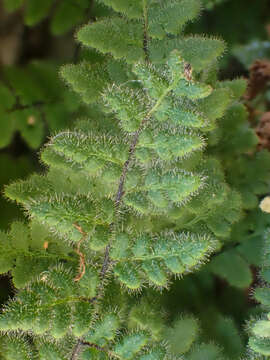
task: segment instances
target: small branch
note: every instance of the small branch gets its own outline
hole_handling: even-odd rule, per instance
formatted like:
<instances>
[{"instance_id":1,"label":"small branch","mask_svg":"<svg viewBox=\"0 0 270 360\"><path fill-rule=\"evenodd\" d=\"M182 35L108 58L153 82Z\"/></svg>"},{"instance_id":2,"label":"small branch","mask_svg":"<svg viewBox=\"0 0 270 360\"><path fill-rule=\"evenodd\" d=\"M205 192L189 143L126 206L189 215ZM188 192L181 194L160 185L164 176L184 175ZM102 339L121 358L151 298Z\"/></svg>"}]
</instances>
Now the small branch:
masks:
<instances>
[{"instance_id":1,"label":"small branch","mask_svg":"<svg viewBox=\"0 0 270 360\"><path fill-rule=\"evenodd\" d=\"M145 59L147 63L149 60L148 45L148 39L146 29L144 31L143 47L143 48L145 55Z\"/></svg>"},{"instance_id":2,"label":"small branch","mask_svg":"<svg viewBox=\"0 0 270 360\"><path fill-rule=\"evenodd\" d=\"M101 271L100 275L101 281L101 287L100 287L102 290L104 280L107 272L109 268L110 262L109 255L111 247L111 241L107 246L105 250L105 254Z\"/></svg>"},{"instance_id":3,"label":"small branch","mask_svg":"<svg viewBox=\"0 0 270 360\"><path fill-rule=\"evenodd\" d=\"M144 121L143 121L140 128L135 134L133 138L133 140L130 146L129 152L129 156L123 167L122 173L120 179L117 194L115 200L116 206L118 210L119 205L123 195L124 195L123 189L126 178L127 173L129 165L136 148L136 146L138 142L139 135L141 131L144 124Z\"/></svg>"},{"instance_id":4,"label":"small branch","mask_svg":"<svg viewBox=\"0 0 270 360\"><path fill-rule=\"evenodd\" d=\"M146 121L147 121L148 117L143 120L139 130L138 129L134 135L131 145L130 144L129 154L128 158L123 167L122 173L120 179L117 193L115 199L115 206L117 212L122 199L122 198L124 194L124 186L126 178L130 163L135 152L137 143L138 143L139 136L143 128ZM111 241L110 241L105 250L105 254L101 271L100 275L101 281L101 290L103 287L103 283L109 268L110 264L110 260L109 255L111 247Z\"/></svg>"},{"instance_id":5,"label":"small branch","mask_svg":"<svg viewBox=\"0 0 270 360\"><path fill-rule=\"evenodd\" d=\"M77 360L78 356L79 355L81 351L83 346L84 346L81 340L79 339L73 350L70 360Z\"/></svg>"},{"instance_id":6,"label":"small branch","mask_svg":"<svg viewBox=\"0 0 270 360\"><path fill-rule=\"evenodd\" d=\"M79 273L74 279L75 282L77 282L81 280L85 273L85 259L84 255L80 250L81 243L85 240L87 235L78 224L73 224L76 229L82 234L82 237L78 243L76 248L75 251L78 255L80 259L79 269Z\"/></svg>"},{"instance_id":7,"label":"small branch","mask_svg":"<svg viewBox=\"0 0 270 360\"><path fill-rule=\"evenodd\" d=\"M10 109L6 111L9 113L10 113L14 112L18 110L22 110L31 109L37 107L37 108L43 106L54 103L58 102L56 101L48 102L38 101L28 105L22 105L18 100L17 103Z\"/></svg>"},{"instance_id":8,"label":"small branch","mask_svg":"<svg viewBox=\"0 0 270 360\"><path fill-rule=\"evenodd\" d=\"M32 108L44 106L50 104L54 104L58 102L63 100L61 98L52 100L48 102L40 101L33 102L32 104L24 105L21 104L21 100L20 96L16 94L16 90L13 87L6 79L0 71L0 79L4 84L10 91L14 97L15 98L15 102L14 106L10 109L6 110L8 112L6 113L11 113L15 111L20 110L30 109Z\"/></svg>"},{"instance_id":9,"label":"small branch","mask_svg":"<svg viewBox=\"0 0 270 360\"><path fill-rule=\"evenodd\" d=\"M81 344L84 346L88 346L96 349L100 351L108 353L108 351L104 348L102 348L102 347L98 345L93 343L87 342L82 341Z\"/></svg>"},{"instance_id":10,"label":"small branch","mask_svg":"<svg viewBox=\"0 0 270 360\"><path fill-rule=\"evenodd\" d=\"M143 2L144 24L144 32L143 45L143 49L145 56L145 61L148 62L149 60L148 42L148 23L147 8L147 4L145 0Z\"/></svg>"}]
</instances>

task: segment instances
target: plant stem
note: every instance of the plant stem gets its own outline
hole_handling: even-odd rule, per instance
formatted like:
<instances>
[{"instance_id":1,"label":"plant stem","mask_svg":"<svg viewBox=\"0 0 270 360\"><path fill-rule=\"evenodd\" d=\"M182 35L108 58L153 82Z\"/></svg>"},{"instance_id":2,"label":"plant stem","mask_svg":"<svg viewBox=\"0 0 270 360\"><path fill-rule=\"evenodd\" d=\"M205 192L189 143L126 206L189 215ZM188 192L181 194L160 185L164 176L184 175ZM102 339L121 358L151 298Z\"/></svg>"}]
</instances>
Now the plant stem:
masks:
<instances>
[{"instance_id":1,"label":"plant stem","mask_svg":"<svg viewBox=\"0 0 270 360\"><path fill-rule=\"evenodd\" d=\"M144 23L144 35L143 44L143 48L145 55L145 61L148 62L149 60L148 43L148 22L147 5L147 1L145 0L143 0L143 5Z\"/></svg>"},{"instance_id":2,"label":"plant stem","mask_svg":"<svg viewBox=\"0 0 270 360\"><path fill-rule=\"evenodd\" d=\"M151 115L158 107L162 101L169 91L169 89L155 105L152 109L146 116L142 122L140 127L135 133L132 139L131 144L129 150L129 155L126 161L123 166L122 171L120 178L117 192L115 198L115 220L118 216L120 204L124 194L124 187L126 179L127 174L134 154L136 149L140 134L143 129L145 124L149 119ZM105 280L110 267L110 252L113 240L113 234L105 250L105 253L100 274L100 285L98 290L97 295L92 302L95 302L100 299L103 292ZM143 0L144 24L144 35L143 48L145 55L145 61L148 62L149 60L148 47L148 30L147 7L146 0ZM87 342L83 342L80 338L77 343L73 351L72 356L70 360L76 360L80 352L83 345L90 346ZM112 235L114 232L113 230L116 225L116 221L111 224Z\"/></svg>"}]
</instances>

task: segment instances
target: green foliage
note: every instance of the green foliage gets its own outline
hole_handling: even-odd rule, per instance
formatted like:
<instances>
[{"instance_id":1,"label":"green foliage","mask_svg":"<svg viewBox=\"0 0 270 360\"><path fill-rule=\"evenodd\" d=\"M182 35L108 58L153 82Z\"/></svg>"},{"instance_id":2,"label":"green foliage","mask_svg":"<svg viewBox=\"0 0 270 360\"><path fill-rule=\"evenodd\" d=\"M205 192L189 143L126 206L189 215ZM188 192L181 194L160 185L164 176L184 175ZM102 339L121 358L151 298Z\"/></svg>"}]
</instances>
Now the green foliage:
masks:
<instances>
[{"instance_id":1,"label":"green foliage","mask_svg":"<svg viewBox=\"0 0 270 360\"><path fill-rule=\"evenodd\" d=\"M60 242L57 238L52 236L45 227L35 222L32 223L28 226L21 222L14 222L11 226L9 233L0 232L0 273L11 272L13 283L16 288L21 288L25 286L29 279L33 278L53 264L59 262L59 255L64 260L69 257L69 254L72 249Z\"/></svg>"},{"instance_id":2,"label":"green foliage","mask_svg":"<svg viewBox=\"0 0 270 360\"><path fill-rule=\"evenodd\" d=\"M17 9L22 5L23 1L24 0L4 0L4 5L7 11L13 11Z\"/></svg>"},{"instance_id":3,"label":"green foliage","mask_svg":"<svg viewBox=\"0 0 270 360\"><path fill-rule=\"evenodd\" d=\"M4 7L10 12L19 9L23 4L24 10L24 21L27 26L34 26L38 24L42 21L49 16L51 17L50 27L51 31L54 35L60 35L65 33L73 28L82 22L85 18L85 13L89 6L89 2L85 0L78 1L74 0L66 0L58 2L54 0L45 0L40 3L33 0L4 0ZM51 11L53 13L51 16Z\"/></svg>"},{"instance_id":4,"label":"green foliage","mask_svg":"<svg viewBox=\"0 0 270 360\"><path fill-rule=\"evenodd\" d=\"M15 131L19 131L22 137L30 147L36 149L40 147L44 140L47 131L46 126L51 131L58 131L68 125L72 116L79 107L79 103L71 99L67 90L60 81L56 80L57 76L57 70L55 65L41 62L34 62L22 68L14 67L9 67L4 69L4 83L0 83L0 92L2 100L0 107L1 125L0 148L6 147L11 141Z\"/></svg>"},{"instance_id":5,"label":"green foliage","mask_svg":"<svg viewBox=\"0 0 270 360\"><path fill-rule=\"evenodd\" d=\"M15 157L8 154L2 153L0 157L0 165L1 171L0 176L1 192L4 186L11 181L15 181L16 179L21 178L28 176L34 170L34 166L33 161L30 161L30 159L24 155L24 156ZM6 229L9 227L10 223L14 218L18 219L23 217L23 215L18 207L14 204L5 200L3 196L0 199L1 212L0 225L1 229Z\"/></svg>"},{"instance_id":6,"label":"green foliage","mask_svg":"<svg viewBox=\"0 0 270 360\"><path fill-rule=\"evenodd\" d=\"M248 263L239 255L233 251L225 251L213 259L210 266L210 270L215 274L227 280L231 285L242 288L246 288L249 287L252 281L252 274Z\"/></svg>"},{"instance_id":7,"label":"green foliage","mask_svg":"<svg viewBox=\"0 0 270 360\"><path fill-rule=\"evenodd\" d=\"M150 6L148 10L149 14L149 34L154 38L163 39L166 35L166 33L176 35L180 34L183 29L183 25L197 17L199 15L201 8L200 2L192 0L173 1L167 1L162 1L162 6L160 2L153 2L152 6Z\"/></svg>"},{"instance_id":8,"label":"green foliage","mask_svg":"<svg viewBox=\"0 0 270 360\"><path fill-rule=\"evenodd\" d=\"M205 7L205 8L209 10L214 8L216 6L220 4L221 4L227 0L203 0L203 4Z\"/></svg>"},{"instance_id":9,"label":"green foliage","mask_svg":"<svg viewBox=\"0 0 270 360\"><path fill-rule=\"evenodd\" d=\"M88 289L84 287L80 287L80 283L73 283L70 272L59 265L47 272L42 273L41 277L37 280L27 285L27 289L22 290L16 298L4 312L1 318L0 327L2 331L8 329L16 330L21 329L25 331L30 330L35 334L40 335L49 332L51 336L57 339L64 337L72 325L71 332L76 336L81 336L87 333L91 320L92 306L88 301L83 299L84 295L89 293ZM88 280L88 286L92 286L92 277L97 276L93 272L87 274ZM17 312L20 307L21 309L20 313Z\"/></svg>"},{"instance_id":10,"label":"green foliage","mask_svg":"<svg viewBox=\"0 0 270 360\"><path fill-rule=\"evenodd\" d=\"M187 35L186 25L200 14L201 4L196 0L146 1L100 0L96 9L109 8L106 16L87 23L77 31L77 41L85 47L78 63L61 66L60 74L77 96L55 82L55 67L37 63L28 66L24 72L17 68L3 70L5 80L0 88L3 118L12 117L12 128L4 133L3 147L9 143L14 130L18 130L31 147L38 148L44 137L44 116L49 119L50 130L60 131L75 112L89 119L80 121L70 130L64 130L53 136L41 152L41 159L47 171L6 186L5 195L22 206L30 220L28 225L22 222L13 222L9 231L0 233L0 273L9 272L18 292L4 307L0 317L0 356L3 360L20 359L116 359L169 360L183 355L185 359L236 360L243 355L243 343L234 320L219 310L213 302L215 296L214 275L226 280L231 287L223 301L230 299L252 283L250 264L261 265L262 261L252 255L255 241L260 241L268 219L256 210L258 196L268 192L269 153L256 151L256 136L247 123L248 113L238 100L245 92L245 82L240 79L232 81L217 81L217 61L225 49L223 41L217 38ZM90 3L82 0L76 4L72 1L49 2L42 4L27 0L24 12L25 22L31 26L45 19L55 4L50 27L55 35L63 33L82 21ZM182 277L187 291L179 296L180 310L188 309L187 314L176 317L171 308L166 318L161 298L154 291L174 286L173 277ZM249 347L255 352L268 356L269 320L266 316L251 322ZM255 291L255 299L269 307L267 289ZM197 271L215 252L214 257L195 281L188 274ZM266 282L269 277L269 251L265 252L263 277ZM139 294L137 298L131 296L135 292ZM15 3L10 10L20 5Z\"/></svg>"},{"instance_id":11,"label":"green foliage","mask_svg":"<svg viewBox=\"0 0 270 360\"><path fill-rule=\"evenodd\" d=\"M228 52L222 62L221 66L225 72L226 78L232 78L243 73L243 69L239 62L235 63L235 56L237 51L237 58L240 59L248 58L252 59L267 58L267 43L269 40L266 30L266 26L269 21L269 5L267 0L261 0L258 2L250 2L248 7L245 0L240 0L236 1L230 0L202 0L203 6L212 11L207 11L204 16L200 17L199 21L193 24L189 27L190 31L197 33L204 33L219 34L229 45L232 50ZM245 56L249 53L248 57Z\"/></svg>"},{"instance_id":12,"label":"green foliage","mask_svg":"<svg viewBox=\"0 0 270 360\"><path fill-rule=\"evenodd\" d=\"M120 0L100 0L100 2L104 3L104 4L113 8L116 12L120 12L122 13L129 18L141 18L143 14L143 1L138 1L126 0L128 1Z\"/></svg>"},{"instance_id":13,"label":"green foliage","mask_svg":"<svg viewBox=\"0 0 270 360\"><path fill-rule=\"evenodd\" d=\"M3 345L0 351L4 354L6 359L11 360L11 359L20 360L29 360L33 358L34 354L29 344L26 339L27 338L15 336L17 337L15 337L4 339L3 344Z\"/></svg>"},{"instance_id":14,"label":"green foliage","mask_svg":"<svg viewBox=\"0 0 270 360\"><path fill-rule=\"evenodd\" d=\"M175 355L179 355L187 352L191 347L197 336L198 336L199 328L197 320L189 316L185 316L175 321L172 327L167 330L165 336L172 351Z\"/></svg>"},{"instance_id":15,"label":"green foliage","mask_svg":"<svg viewBox=\"0 0 270 360\"><path fill-rule=\"evenodd\" d=\"M156 63L160 63L166 59L171 51L177 47L186 61L191 64L192 68L197 71L203 70L212 64L217 58L221 56L225 49L225 45L222 40L214 38L205 37L201 36L193 36L189 37L170 39L166 39L159 41L155 40L151 43L149 47L151 60Z\"/></svg>"},{"instance_id":16,"label":"green foliage","mask_svg":"<svg viewBox=\"0 0 270 360\"><path fill-rule=\"evenodd\" d=\"M130 247L129 244L130 242L127 235L120 234L115 243L111 257L115 260L119 261L114 271L121 282L131 289L136 289L140 287L144 277L149 282L156 286L166 286L167 282L167 271L177 275L181 275L195 267L203 260L216 245L211 238L198 238L191 234L160 234L160 237L152 239L144 235L138 237Z\"/></svg>"},{"instance_id":17,"label":"green foliage","mask_svg":"<svg viewBox=\"0 0 270 360\"><path fill-rule=\"evenodd\" d=\"M36 24L45 18L48 14L53 3L53 1L51 0L43 1L42 6L38 5L36 1L31 0L27 0L25 7L26 6L24 17L25 21L25 22L28 26L32 26Z\"/></svg>"},{"instance_id":18,"label":"green foliage","mask_svg":"<svg viewBox=\"0 0 270 360\"><path fill-rule=\"evenodd\" d=\"M77 34L77 39L84 45L93 47L104 53L111 53L117 60L125 57L127 61L131 63L142 59L144 55L143 50L143 29L139 23L131 22L119 17L108 18L83 27Z\"/></svg>"},{"instance_id":19,"label":"green foliage","mask_svg":"<svg viewBox=\"0 0 270 360\"><path fill-rule=\"evenodd\" d=\"M234 47L233 52L234 56L248 69L257 59L262 58L269 58L270 54L270 42L268 41L253 40L253 41L248 44L244 45L238 45Z\"/></svg>"},{"instance_id":20,"label":"green foliage","mask_svg":"<svg viewBox=\"0 0 270 360\"><path fill-rule=\"evenodd\" d=\"M225 358L222 356L222 352L221 349L217 346L213 344L203 344L199 345L198 347L198 345L192 349L192 351L187 358L189 360L198 360L207 356L208 359L211 360L222 360Z\"/></svg>"},{"instance_id":21,"label":"green foliage","mask_svg":"<svg viewBox=\"0 0 270 360\"><path fill-rule=\"evenodd\" d=\"M154 63L163 61L175 47L180 50L185 60L190 63L195 70L199 70L210 64L213 60L222 54L224 50L224 45L221 40L199 37L178 38L184 24L195 17L200 10L200 6L199 2L194 0L190 1L183 0L179 2L177 1L163 3L162 5L154 1L144 2L139 6L145 10L140 12L138 7L138 13L135 17L140 19L130 21L120 17L111 18L107 18L85 26L77 32L77 38L83 45L93 47L104 53L111 53L117 59L125 58L128 63L133 63L143 59L144 55L143 48L143 39L144 27L140 20L144 16L149 16L149 21L146 29L151 37L148 44L151 59ZM115 9L132 14L137 12L127 4L110 2L110 5ZM172 34L176 36L166 40L166 34ZM175 21L172 21L172 16Z\"/></svg>"},{"instance_id":22,"label":"green foliage","mask_svg":"<svg viewBox=\"0 0 270 360\"><path fill-rule=\"evenodd\" d=\"M208 270L208 266L204 266L199 272L186 276L181 280L175 281L168 293L163 294L163 305L165 302L165 310L171 314L171 319L179 318L179 309L185 309L186 314L185 318L190 316L191 312L197 320L199 331L196 331L196 340L192 343L194 336L191 340L192 345L184 355L184 359L194 358L200 359L199 349L203 350L201 355L209 356L210 359L240 359L244 352L244 343L242 335L237 326L239 320L245 320L247 307L242 290L231 287L222 286L218 292L216 285L217 281ZM234 318L228 316L223 314L230 314ZM176 343L180 346L180 341ZM182 330L185 333L184 327Z\"/></svg>"},{"instance_id":23,"label":"green foliage","mask_svg":"<svg viewBox=\"0 0 270 360\"><path fill-rule=\"evenodd\" d=\"M82 358L88 358L93 351L101 354L105 352L104 356L116 356L120 359L131 359L140 352L143 360L153 352L142 351L151 340L150 334L138 331L120 335L119 329L122 321L118 314L113 311L105 312L99 320L95 318L93 305L89 300L88 296L95 293L94 285L96 274L95 270L88 271L82 283L73 281L74 272L63 266L58 265L44 272L35 280L29 283L26 288L22 290L3 312L0 323L1 331L8 329L25 331L30 330L34 336L34 351L22 336L12 337L10 342L4 338L4 356L10 360L18 350L21 356L25 348L25 354L31 359L32 351L42 358L46 359L55 357L62 359L61 349L71 354L72 349L68 349L67 339L73 346L76 339L84 335L85 342L91 344L97 344L91 349L82 352ZM163 347L157 353L165 354L167 348ZM42 334L46 335L46 341ZM20 314L17 312L20 307Z\"/></svg>"},{"instance_id":24,"label":"green foliage","mask_svg":"<svg viewBox=\"0 0 270 360\"><path fill-rule=\"evenodd\" d=\"M270 264L269 259L269 251L268 247L269 237L269 228L266 234L265 234L264 253L262 257L262 269L260 275L265 284L255 289L253 295L255 300L263 305L263 311L260 317L253 318L248 322L247 327L250 336L248 345L251 350L256 354L267 356L270 354L269 337L270 337L269 328L270 321L269 320L270 299L269 292L269 268Z\"/></svg>"},{"instance_id":25,"label":"green foliage","mask_svg":"<svg viewBox=\"0 0 270 360\"><path fill-rule=\"evenodd\" d=\"M104 87L108 81L106 72L106 68L99 65L93 65L89 63L84 62L79 65L72 65L74 64L67 65L61 69L61 74L66 81L71 85L73 89L81 95L83 100L88 104L97 101Z\"/></svg>"}]
</instances>

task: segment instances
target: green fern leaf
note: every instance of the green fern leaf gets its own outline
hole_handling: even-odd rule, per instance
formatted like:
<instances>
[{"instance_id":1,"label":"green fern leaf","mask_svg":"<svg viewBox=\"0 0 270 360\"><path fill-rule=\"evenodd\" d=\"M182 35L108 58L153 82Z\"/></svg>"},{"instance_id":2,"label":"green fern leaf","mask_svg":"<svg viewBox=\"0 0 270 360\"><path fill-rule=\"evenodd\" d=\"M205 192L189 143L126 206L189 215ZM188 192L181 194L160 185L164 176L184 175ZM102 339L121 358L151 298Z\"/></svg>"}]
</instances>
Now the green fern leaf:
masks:
<instances>
[{"instance_id":1,"label":"green fern leaf","mask_svg":"<svg viewBox=\"0 0 270 360\"><path fill-rule=\"evenodd\" d=\"M166 33L177 35L182 31L183 27L188 21L192 20L198 16L201 9L201 5L199 1L195 0L173 0L175 1L168 0L163 1L153 2L149 7L148 11L148 15L150 20L148 26L150 35L155 38L162 39L166 36Z\"/></svg>"},{"instance_id":2,"label":"green fern leaf","mask_svg":"<svg viewBox=\"0 0 270 360\"><path fill-rule=\"evenodd\" d=\"M17 329L30 330L39 335L48 331L56 339L61 338L66 335L72 325L72 330L78 337L87 332L92 318L92 305L86 300L80 300L78 293L78 285L72 280L72 273L61 266L58 266L48 271L43 273L39 279L29 284L26 289L22 290L17 297L4 311L0 318L0 327L3 331L7 328ZM72 319L75 315L75 321ZM58 300L60 295L61 301Z\"/></svg>"},{"instance_id":3,"label":"green fern leaf","mask_svg":"<svg viewBox=\"0 0 270 360\"><path fill-rule=\"evenodd\" d=\"M4 352L5 360L31 360L34 358L34 354L32 350L30 345L25 338L17 336L11 338L8 337L4 343Z\"/></svg>"},{"instance_id":4,"label":"green fern leaf","mask_svg":"<svg viewBox=\"0 0 270 360\"><path fill-rule=\"evenodd\" d=\"M121 282L131 289L138 289L142 284L144 278L155 286L162 287L167 286L168 277L166 273L170 272L177 275L184 273L204 262L209 252L215 250L216 242L209 238L203 238L190 234L180 234L164 234L152 239L148 236L139 236L128 248L127 244L128 236L123 234L117 238L112 253L113 259L118 260L118 264L114 270L115 274ZM120 251L116 250L123 246L126 250Z\"/></svg>"},{"instance_id":5,"label":"green fern leaf","mask_svg":"<svg viewBox=\"0 0 270 360\"><path fill-rule=\"evenodd\" d=\"M74 91L78 92L82 97L83 101L89 104L95 102L99 98L100 94L106 86L109 80L105 67L98 65L93 65L87 62L83 62L77 65L66 65L61 68L61 75L68 84L70 84Z\"/></svg>"},{"instance_id":6,"label":"green fern leaf","mask_svg":"<svg viewBox=\"0 0 270 360\"><path fill-rule=\"evenodd\" d=\"M270 289L268 288L263 288L259 287L255 289L254 294L255 299L259 302L266 306L270 306Z\"/></svg>"},{"instance_id":7,"label":"green fern leaf","mask_svg":"<svg viewBox=\"0 0 270 360\"><path fill-rule=\"evenodd\" d=\"M122 342L116 345L114 349L114 353L121 359L125 360L132 359L136 354L142 350L147 343L149 339L148 335L147 335L143 333L135 333L130 335L124 336Z\"/></svg>"},{"instance_id":8,"label":"green fern leaf","mask_svg":"<svg viewBox=\"0 0 270 360\"><path fill-rule=\"evenodd\" d=\"M202 37L197 36L193 37L189 37L182 39L167 39L160 41L152 41L149 47L151 60L155 63L165 62L164 61L168 56L173 49L177 49L181 54L184 60L190 64L192 68L196 71L200 71L206 68L211 65L214 61L222 55L225 49L224 42L218 39L212 38Z\"/></svg>"},{"instance_id":9,"label":"green fern leaf","mask_svg":"<svg viewBox=\"0 0 270 360\"><path fill-rule=\"evenodd\" d=\"M115 11L123 13L123 14L129 18L133 19L133 18L137 19L142 18L143 14L143 4L141 0L137 1L131 0L99 0L103 3L108 6L112 7Z\"/></svg>"},{"instance_id":10,"label":"green fern leaf","mask_svg":"<svg viewBox=\"0 0 270 360\"><path fill-rule=\"evenodd\" d=\"M248 345L254 351L260 354L268 357L270 354L270 341L267 337L267 339L262 338L250 337Z\"/></svg>"},{"instance_id":11,"label":"green fern leaf","mask_svg":"<svg viewBox=\"0 0 270 360\"><path fill-rule=\"evenodd\" d=\"M125 58L128 63L133 63L143 58L144 56L142 43L143 41L143 30L139 23L135 22L128 22L124 19L115 17L116 18L104 19L92 24L84 26L77 34L78 39L84 46L90 46L95 48L103 53L111 53L117 59Z\"/></svg>"}]
</instances>

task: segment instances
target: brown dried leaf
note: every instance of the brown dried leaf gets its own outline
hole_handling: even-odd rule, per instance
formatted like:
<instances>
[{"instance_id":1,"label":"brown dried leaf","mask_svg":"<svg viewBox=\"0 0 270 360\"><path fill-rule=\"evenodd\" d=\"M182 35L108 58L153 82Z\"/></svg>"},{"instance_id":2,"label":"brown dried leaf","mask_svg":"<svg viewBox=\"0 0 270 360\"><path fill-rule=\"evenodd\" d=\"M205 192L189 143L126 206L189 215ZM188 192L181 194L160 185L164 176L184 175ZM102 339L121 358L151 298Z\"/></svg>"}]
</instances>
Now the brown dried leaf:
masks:
<instances>
[{"instance_id":1,"label":"brown dried leaf","mask_svg":"<svg viewBox=\"0 0 270 360\"><path fill-rule=\"evenodd\" d=\"M247 91L245 98L250 101L251 100L255 98L259 93L263 92L267 84L270 79L270 61L266 60L256 60L253 64L250 69L250 78Z\"/></svg>"},{"instance_id":2,"label":"brown dried leaf","mask_svg":"<svg viewBox=\"0 0 270 360\"><path fill-rule=\"evenodd\" d=\"M266 149L270 150L270 112L265 112L261 117L258 125L256 129L256 132L259 138L258 149Z\"/></svg>"}]
</instances>

